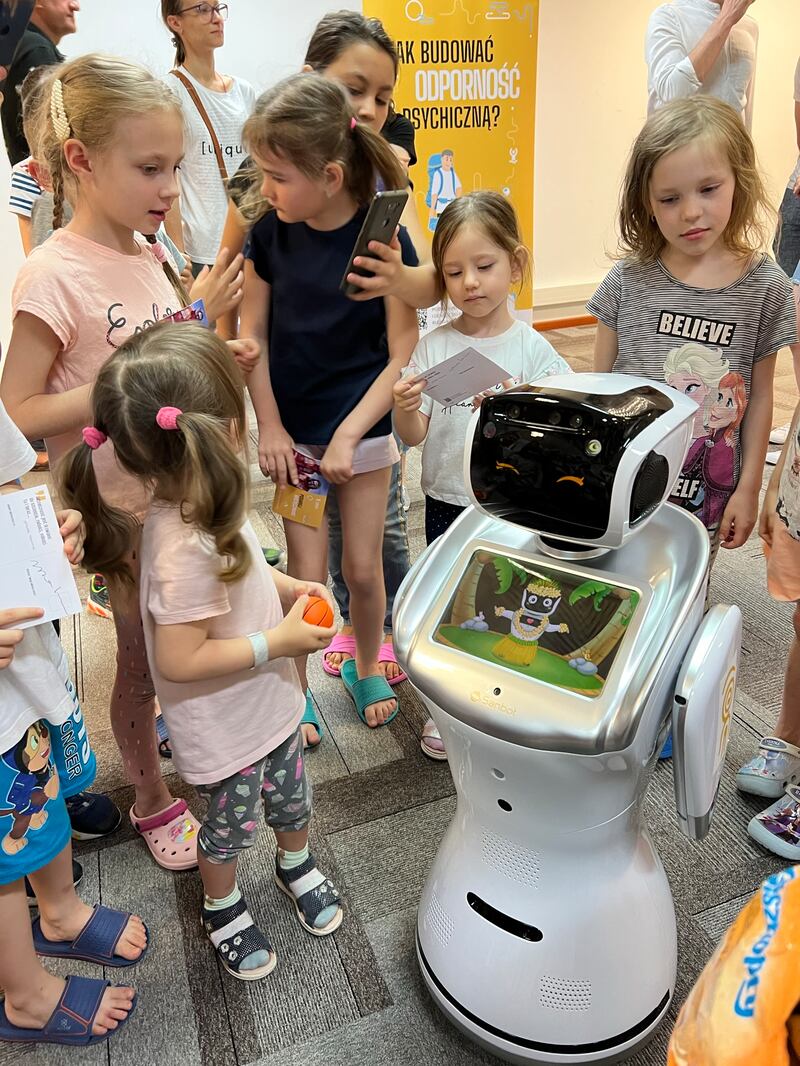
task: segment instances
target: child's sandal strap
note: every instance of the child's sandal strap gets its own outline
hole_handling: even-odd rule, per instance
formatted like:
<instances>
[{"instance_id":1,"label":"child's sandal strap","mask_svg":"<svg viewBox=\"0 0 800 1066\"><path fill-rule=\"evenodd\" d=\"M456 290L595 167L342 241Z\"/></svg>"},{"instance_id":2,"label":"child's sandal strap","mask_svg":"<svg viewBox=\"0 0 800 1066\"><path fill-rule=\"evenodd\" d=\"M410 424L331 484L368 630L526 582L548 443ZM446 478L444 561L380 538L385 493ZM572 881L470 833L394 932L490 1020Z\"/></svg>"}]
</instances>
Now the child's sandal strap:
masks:
<instances>
[{"instance_id":1,"label":"child's sandal strap","mask_svg":"<svg viewBox=\"0 0 800 1066\"><path fill-rule=\"evenodd\" d=\"M325 909L340 903L340 896L331 881L318 869L313 855L299 866L288 870L281 869L279 862L276 863L276 874L279 883L294 899L299 913L304 921L306 928L314 929L316 920Z\"/></svg>"},{"instance_id":2,"label":"child's sandal strap","mask_svg":"<svg viewBox=\"0 0 800 1066\"><path fill-rule=\"evenodd\" d=\"M236 976L242 974L241 966L246 959L257 952L264 952L274 957L273 948L262 931L255 924L248 910L246 902L243 898L225 910L215 911L203 908L203 927L226 968ZM257 976L264 975L260 969ZM263 973L269 972L265 967ZM248 974L252 971L243 971Z\"/></svg>"}]
</instances>

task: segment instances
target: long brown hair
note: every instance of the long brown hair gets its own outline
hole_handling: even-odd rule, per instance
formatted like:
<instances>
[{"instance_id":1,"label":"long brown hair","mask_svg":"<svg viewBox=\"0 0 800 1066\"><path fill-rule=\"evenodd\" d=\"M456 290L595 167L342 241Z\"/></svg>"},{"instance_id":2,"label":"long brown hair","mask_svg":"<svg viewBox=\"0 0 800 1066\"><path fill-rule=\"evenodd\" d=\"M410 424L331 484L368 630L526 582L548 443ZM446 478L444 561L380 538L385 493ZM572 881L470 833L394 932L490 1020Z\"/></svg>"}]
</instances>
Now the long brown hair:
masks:
<instances>
[{"instance_id":1,"label":"long brown hair","mask_svg":"<svg viewBox=\"0 0 800 1066\"><path fill-rule=\"evenodd\" d=\"M220 576L223 581L236 581L247 572L251 559L241 531L248 509L248 472L241 453L246 451L246 421L242 380L228 347L216 334L197 325L164 322L129 338L101 368L92 390L93 425L112 443L120 466L154 491L156 497L180 505L182 519L213 538L222 561ZM133 516L104 503L99 494L89 444L80 444L69 452L58 471L64 502L82 512L88 529L83 566L124 583L133 579L127 557L138 525ZM163 407L179 408L176 430L162 429L155 418Z\"/></svg>"},{"instance_id":2,"label":"long brown hair","mask_svg":"<svg viewBox=\"0 0 800 1066\"><path fill-rule=\"evenodd\" d=\"M76 180L66 164L64 145L69 138L76 138L91 149L102 150L113 144L123 120L157 110L172 109L182 118L181 104L172 90L143 67L119 58L97 54L87 54L51 69L43 87L44 103L39 107L34 158L45 166L51 180L54 200L53 229L59 229L63 223L63 209L66 185L77 188ZM168 261L163 262L164 271L183 306L190 301L178 273Z\"/></svg>"},{"instance_id":3,"label":"long brown hair","mask_svg":"<svg viewBox=\"0 0 800 1066\"><path fill-rule=\"evenodd\" d=\"M395 42L387 32L380 19L367 17L360 13L349 10L340 10L325 14L317 24L307 47L305 62L317 72L322 72L339 58L345 50L355 44L365 43L384 51L392 60L396 81L399 64ZM163 7L167 0L162 0Z\"/></svg>"},{"instance_id":4,"label":"long brown hair","mask_svg":"<svg viewBox=\"0 0 800 1066\"><path fill-rule=\"evenodd\" d=\"M171 41L175 49L175 58L174 62L176 67L180 67L185 63L186 57L186 52L181 37L169 27L167 20L169 16L177 16L181 14L182 10L182 0L161 0L161 13L162 19L172 35Z\"/></svg>"},{"instance_id":5,"label":"long brown hair","mask_svg":"<svg viewBox=\"0 0 800 1066\"><path fill-rule=\"evenodd\" d=\"M366 206L374 196L377 173L387 189L407 188L408 180L396 156L384 138L363 123L355 121L350 103L344 90L336 83L317 73L300 73L285 79L259 97L252 114L244 126L243 137L249 151L257 155L267 152L287 160L311 180L320 178L329 162L339 162L343 168L345 188L360 206Z\"/></svg>"},{"instance_id":6,"label":"long brown hair","mask_svg":"<svg viewBox=\"0 0 800 1066\"><path fill-rule=\"evenodd\" d=\"M758 167L753 142L739 114L729 105L708 95L697 95L669 103L652 114L633 144L621 190L619 214L620 257L630 257L642 263L654 262L661 253L666 242L653 216L650 199L650 187L655 166L665 155L699 140L704 140L718 148L733 170L735 185L731 215L723 236L724 243L732 252L743 257L761 250L766 242L768 223L772 212Z\"/></svg>"}]
</instances>

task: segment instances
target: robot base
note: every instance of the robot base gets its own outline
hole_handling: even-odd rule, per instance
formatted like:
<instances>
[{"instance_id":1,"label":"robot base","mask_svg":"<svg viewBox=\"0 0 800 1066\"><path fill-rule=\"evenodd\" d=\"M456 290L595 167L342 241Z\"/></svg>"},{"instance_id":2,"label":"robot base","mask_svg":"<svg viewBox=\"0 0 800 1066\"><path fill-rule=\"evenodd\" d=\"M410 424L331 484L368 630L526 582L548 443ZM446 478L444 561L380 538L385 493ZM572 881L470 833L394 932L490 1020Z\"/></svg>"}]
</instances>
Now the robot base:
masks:
<instances>
[{"instance_id":1,"label":"robot base","mask_svg":"<svg viewBox=\"0 0 800 1066\"><path fill-rule=\"evenodd\" d=\"M546 1066L552 1064L612 1063L625 1061L646 1045L653 1038L670 1006L673 994L669 990L653 1012L630 1031L596 1044L577 1046L539 1044L535 1041L520 1040L500 1031L459 1007L437 979L424 956L417 935L416 946L419 966L429 992L436 1005L446 1018L470 1040L504 1061L524 1066Z\"/></svg>"},{"instance_id":2,"label":"robot base","mask_svg":"<svg viewBox=\"0 0 800 1066\"><path fill-rule=\"evenodd\" d=\"M444 737L459 803L421 893L416 947L423 976L438 1007L468 1037L507 1061L522 1064L608 1063L626 1059L653 1035L672 1001L677 964L675 916L668 880L644 825L640 801L618 803L626 779L624 754L587 758L526 748L478 733L426 700Z\"/></svg>"}]
</instances>

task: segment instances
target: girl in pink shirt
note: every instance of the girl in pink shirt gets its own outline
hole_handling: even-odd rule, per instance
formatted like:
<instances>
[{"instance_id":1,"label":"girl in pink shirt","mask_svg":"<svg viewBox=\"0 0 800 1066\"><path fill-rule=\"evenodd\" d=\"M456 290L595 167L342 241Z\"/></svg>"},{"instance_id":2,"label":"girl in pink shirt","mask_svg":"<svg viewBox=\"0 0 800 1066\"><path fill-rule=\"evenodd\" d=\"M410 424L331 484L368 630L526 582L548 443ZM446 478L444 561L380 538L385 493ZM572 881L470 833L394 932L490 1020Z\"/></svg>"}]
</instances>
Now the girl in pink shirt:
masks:
<instances>
[{"instance_id":1,"label":"girl in pink shirt","mask_svg":"<svg viewBox=\"0 0 800 1066\"><path fill-rule=\"evenodd\" d=\"M136 521L130 515L99 500L93 458L113 446L121 469L154 492L144 525L139 559L144 637L158 697L170 734L176 767L187 782L195 784L208 809L198 836L198 859L205 892L202 922L226 970L239 979L253 980L270 972L277 961L269 942L251 918L236 883L237 858L254 843L261 801L279 846L274 879L293 902L301 925L316 936L333 932L343 920L338 894L307 851L311 796L304 769L301 722L305 701L293 659L326 647L336 631L307 624L302 618L310 593L331 602L324 586L305 583L269 569L248 519L248 470L241 457L247 431L242 380L224 342L202 327L164 323L130 338L99 371L93 390L93 424L83 431L83 442L69 453L61 470L64 498L81 502L91 517L92 531L85 544L85 562L118 583L133 585L133 568L128 549Z\"/></svg>"},{"instance_id":2,"label":"girl in pink shirt","mask_svg":"<svg viewBox=\"0 0 800 1066\"><path fill-rule=\"evenodd\" d=\"M186 304L189 298L155 234L178 193L177 172L183 153L183 118L178 101L166 86L139 66L110 57L88 55L53 69L43 90L41 106L30 122L39 131L33 155L46 167L53 187L55 233L23 264L13 292L13 331L0 392L11 417L29 439L46 437L53 463L80 440L80 429L88 420L90 392L98 371L124 340ZM159 864L179 870L196 865L196 823L183 800L174 800L162 779L154 723L154 690L147 663L136 594L119 587L111 592L118 647L116 680L111 697L111 722L136 799L130 816ZM97 455L96 470L103 501L122 507L141 521L148 507L148 489L118 467L112 447ZM75 209L70 223L60 229L65 196ZM137 534L133 530L128 550L135 567Z\"/></svg>"}]
</instances>

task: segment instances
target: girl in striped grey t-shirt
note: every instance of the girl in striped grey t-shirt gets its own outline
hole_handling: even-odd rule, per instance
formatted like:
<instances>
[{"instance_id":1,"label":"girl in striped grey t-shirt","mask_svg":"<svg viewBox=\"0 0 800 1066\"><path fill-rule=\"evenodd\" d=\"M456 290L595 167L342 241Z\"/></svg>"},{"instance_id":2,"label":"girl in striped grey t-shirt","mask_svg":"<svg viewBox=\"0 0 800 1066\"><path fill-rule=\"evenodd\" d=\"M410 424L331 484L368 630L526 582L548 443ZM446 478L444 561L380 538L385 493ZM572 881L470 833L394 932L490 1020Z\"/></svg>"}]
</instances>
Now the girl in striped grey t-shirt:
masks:
<instances>
[{"instance_id":1,"label":"girl in striped grey t-shirt","mask_svg":"<svg viewBox=\"0 0 800 1066\"><path fill-rule=\"evenodd\" d=\"M643 375L670 384L695 400L698 406L690 448L670 500L695 514L707 526L712 542L712 560L720 541L726 549L743 545L754 527L771 420L774 367L778 349L798 339L791 284L781 269L762 252L767 202L752 143L739 115L728 105L705 95L670 103L651 116L633 146L623 185L619 220L624 257L616 263L587 306L598 319L594 369Z\"/></svg>"}]
</instances>

